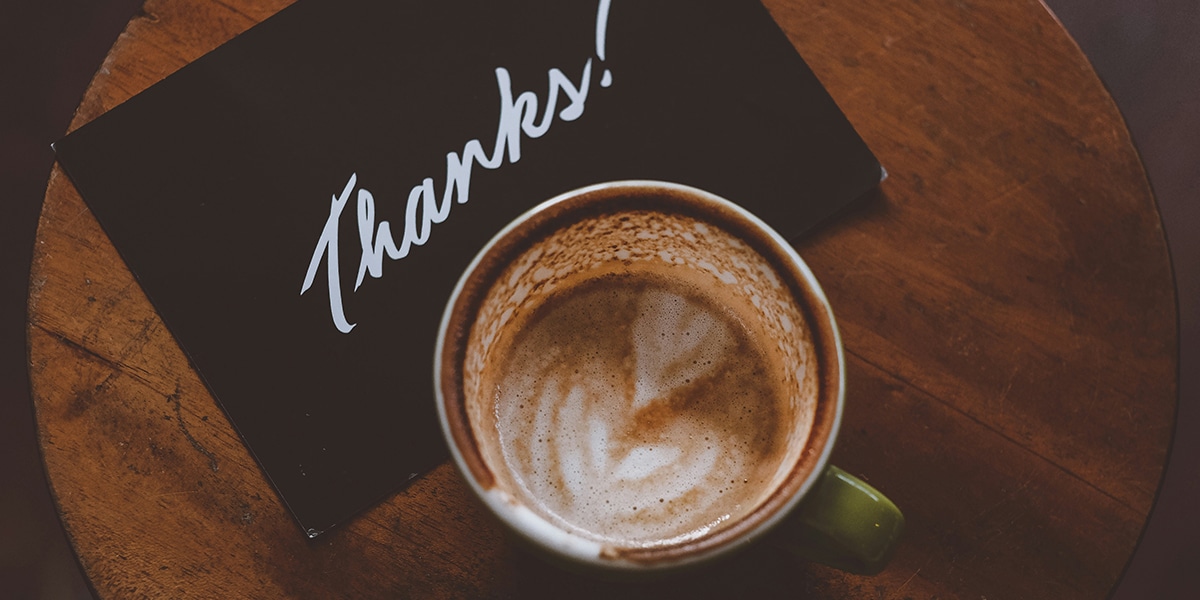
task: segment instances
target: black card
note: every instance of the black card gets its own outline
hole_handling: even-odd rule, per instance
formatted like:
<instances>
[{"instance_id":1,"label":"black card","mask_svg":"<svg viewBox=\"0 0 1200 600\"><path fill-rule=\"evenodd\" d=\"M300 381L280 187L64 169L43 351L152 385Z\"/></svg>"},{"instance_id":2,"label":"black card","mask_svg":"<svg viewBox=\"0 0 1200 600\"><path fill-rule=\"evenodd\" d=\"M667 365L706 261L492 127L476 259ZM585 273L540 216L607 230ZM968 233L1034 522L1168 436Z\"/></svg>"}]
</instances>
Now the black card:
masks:
<instances>
[{"instance_id":1,"label":"black card","mask_svg":"<svg viewBox=\"0 0 1200 600\"><path fill-rule=\"evenodd\" d=\"M477 250L508 221L545 198L589 184L617 179L654 179L690 184L740 202L787 236L796 236L874 187L881 177L880 166L763 7L753 0L700 3L678 0L392 2L381 0L302 0L56 143L58 159L303 529L312 537L361 511L446 457L433 404L432 357L437 324L454 283Z\"/></svg>"}]
</instances>

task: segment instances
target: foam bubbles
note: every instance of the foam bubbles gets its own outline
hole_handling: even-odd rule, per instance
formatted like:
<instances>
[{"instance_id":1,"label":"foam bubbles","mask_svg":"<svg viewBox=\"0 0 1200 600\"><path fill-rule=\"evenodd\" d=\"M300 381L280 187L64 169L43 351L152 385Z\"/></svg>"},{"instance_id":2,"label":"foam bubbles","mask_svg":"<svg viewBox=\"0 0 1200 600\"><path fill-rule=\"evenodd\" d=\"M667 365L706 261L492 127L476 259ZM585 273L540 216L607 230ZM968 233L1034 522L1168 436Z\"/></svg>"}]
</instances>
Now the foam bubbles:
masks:
<instances>
[{"instance_id":1,"label":"foam bubbles","mask_svg":"<svg viewBox=\"0 0 1200 600\"><path fill-rule=\"evenodd\" d=\"M561 526L595 539L634 545L698 535L754 505L757 486L734 485L735 481L767 481L779 464L776 435L780 397L762 382L756 351L739 324L692 291L637 277L578 287L545 304L516 341L497 389L497 431L513 479L540 511Z\"/></svg>"}]
</instances>

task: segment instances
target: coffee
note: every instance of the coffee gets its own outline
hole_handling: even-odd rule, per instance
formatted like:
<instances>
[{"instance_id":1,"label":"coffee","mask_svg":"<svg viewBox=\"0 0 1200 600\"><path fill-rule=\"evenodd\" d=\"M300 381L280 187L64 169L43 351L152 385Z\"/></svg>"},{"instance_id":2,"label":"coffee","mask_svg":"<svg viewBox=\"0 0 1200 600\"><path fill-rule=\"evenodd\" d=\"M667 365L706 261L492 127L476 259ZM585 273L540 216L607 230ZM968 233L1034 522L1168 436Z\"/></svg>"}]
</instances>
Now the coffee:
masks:
<instances>
[{"instance_id":1,"label":"coffee","mask_svg":"<svg viewBox=\"0 0 1200 600\"><path fill-rule=\"evenodd\" d=\"M550 199L507 225L476 256L453 291L443 315L434 355L438 415L453 458L475 496L522 540L555 564L618 576L650 574L696 566L743 548L776 527L775 543L799 556L855 573L872 574L884 569L904 528L904 516L882 493L828 462L841 418L845 378L842 346L829 304L809 268L780 235L739 206L703 190L666 182L626 181L593 185Z\"/></svg>"},{"instance_id":2,"label":"coffee","mask_svg":"<svg viewBox=\"0 0 1200 600\"><path fill-rule=\"evenodd\" d=\"M787 411L784 390L776 389L764 350L734 313L701 290L660 274L626 273L586 279L548 297L521 327L488 389L495 389L497 422L505 462L528 503L559 525L600 541L628 546L693 538L754 508L782 460L788 430L779 423Z\"/></svg>"},{"instance_id":3,"label":"coffee","mask_svg":"<svg viewBox=\"0 0 1200 600\"><path fill-rule=\"evenodd\" d=\"M714 535L747 519L787 481L793 481L818 409L820 388L813 334L794 290L779 274L779 266L756 250L754 242L725 230L717 217L617 204L604 211L544 225L496 257L503 261L479 287L461 365L463 409L490 485L556 527L601 544L610 551L676 546Z\"/></svg>"}]
</instances>

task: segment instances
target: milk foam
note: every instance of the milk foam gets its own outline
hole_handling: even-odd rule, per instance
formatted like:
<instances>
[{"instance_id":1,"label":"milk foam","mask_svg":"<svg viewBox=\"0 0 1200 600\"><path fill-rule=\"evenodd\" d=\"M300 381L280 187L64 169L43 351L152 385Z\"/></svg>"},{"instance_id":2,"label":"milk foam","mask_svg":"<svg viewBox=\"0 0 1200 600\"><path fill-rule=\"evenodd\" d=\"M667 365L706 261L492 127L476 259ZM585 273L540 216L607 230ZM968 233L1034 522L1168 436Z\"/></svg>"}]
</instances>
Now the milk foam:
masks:
<instances>
[{"instance_id":1,"label":"milk foam","mask_svg":"<svg viewBox=\"0 0 1200 600\"><path fill-rule=\"evenodd\" d=\"M762 352L737 319L693 289L635 276L584 284L548 300L515 341L496 384L495 417L505 463L529 502L561 526L598 540L632 546L680 541L702 535L721 523L752 510L780 463L779 414L785 401L764 377Z\"/></svg>"},{"instance_id":2,"label":"milk foam","mask_svg":"<svg viewBox=\"0 0 1200 600\"><path fill-rule=\"evenodd\" d=\"M731 350L733 342L729 329L709 311L675 293L655 288L644 292L638 304L639 313L633 324L631 338L636 367L633 409L642 408L655 399L668 395L672 390L688 384L713 368L713 364Z\"/></svg>"}]
</instances>

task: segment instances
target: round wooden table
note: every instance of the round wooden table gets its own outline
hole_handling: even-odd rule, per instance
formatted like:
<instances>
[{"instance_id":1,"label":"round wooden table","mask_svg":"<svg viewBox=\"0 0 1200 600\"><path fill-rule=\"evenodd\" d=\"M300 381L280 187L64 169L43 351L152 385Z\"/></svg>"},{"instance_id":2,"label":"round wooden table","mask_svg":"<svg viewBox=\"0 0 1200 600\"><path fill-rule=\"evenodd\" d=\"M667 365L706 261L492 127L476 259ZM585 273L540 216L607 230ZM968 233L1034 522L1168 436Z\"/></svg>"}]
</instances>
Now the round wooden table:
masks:
<instances>
[{"instance_id":1,"label":"round wooden table","mask_svg":"<svg viewBox=\"0 0 1200 600\"><path fill-rule=\"evenodd\" d=\"M637 584L592 581L550 568L511 544L447 463L342 527L311 541L303 536L66 177L57 168L51 176L39 227L30 293L29 357L44 460L66 529L100 598L594 597L656 597L679 588L694 597L933 598L1104 598L1118 580L1137 543L1155 497L1172 432L1177 386L1177 324L1174 284L1160 219L1146 176L1118 110L1075 43L1039 1L826 2L819 0L766 0L767 7L891 174L876 197L796 244L823 283L841 323L849 363L847 413L833 461L891 495L909 517L906 537L890 568L876 577L853 576L791 559L764 545L685 578ZM119 39L88 91L71 127L76 128L282 8L288 0L151 0Z\"/></svg>"}]
</instances>

